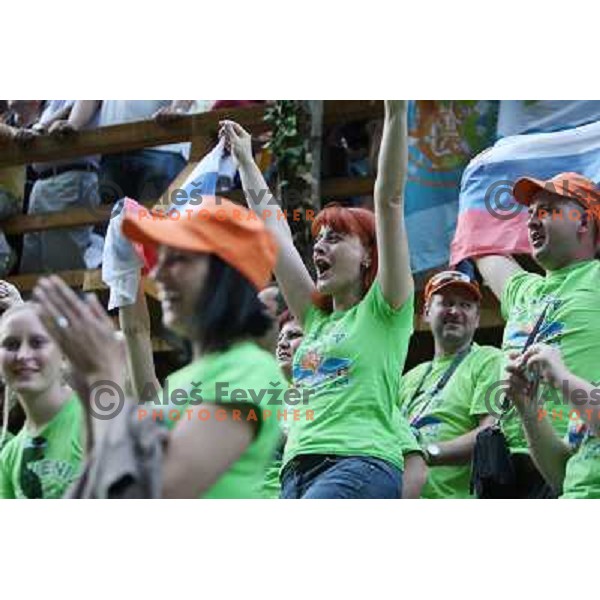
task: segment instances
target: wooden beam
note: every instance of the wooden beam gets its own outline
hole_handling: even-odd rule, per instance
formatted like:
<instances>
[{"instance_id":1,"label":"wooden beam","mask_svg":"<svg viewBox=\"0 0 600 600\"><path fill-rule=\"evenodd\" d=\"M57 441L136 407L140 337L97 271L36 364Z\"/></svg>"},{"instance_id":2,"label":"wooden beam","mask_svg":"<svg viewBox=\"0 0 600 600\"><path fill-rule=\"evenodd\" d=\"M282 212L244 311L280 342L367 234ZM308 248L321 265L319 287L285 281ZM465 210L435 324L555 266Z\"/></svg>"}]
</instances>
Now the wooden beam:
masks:
<instances>
[{"instance_id":1,"label":"wooden beam","mask_svg":"<svg viewBox=\"0 0 600 600\"><path fill-rule=\"evenodd\" d=\"M263 121L264 105L260 105L239 109L226 109L191 115L183 115L169 124L161 125L150 119L142 121L80 131L62 139L57 139L52 136L40 136L24 147L14 143L5 145L0 152L0 167L4 166L61 160L96 154L107 154L124 152L166 144L189 141L197 136L216 136L218 129L218 122L225 118L235 118L244 126L254 131L264 131L267 127Z\"/></svg>"},{"instance_id":2,"label":"wooden beam","mask_svg":"<svg viewBox=\"0 0 600 600\"><path fill-rule=\"evenodd\" d=\"M35 139L25 146L13 142L4 144L0 149L0 167L77 158L81 156L117 153L173 143L190 141L196 138L215 139L218 132L218 122L224 119L232 119L237 121L255 135L267 131L270 127L263 121L265 105L259 105L234 109L224 109L191 115L184 115L169 124L160 125L151 119L142 121L80 131L60 140L48 134ZM330 101L325 103L324 114L324 124L338 123L367 118L375 118L383 113L381 101Z\"/></svg>"},{"instance_id":3,"label":"wooden beam","mask_svg":"<svg viewBox=\"0 0 600 600\"><path fill-rule=\"evenodd\" d=\"M73 270L54 273L62 278L70 287L81 289L84 291L95 291L107 289L107 286L102 282L101 275L101 269L94 270ZM41 277L49 276L49 273L38 273L36 274L27 274L8 277L7 280L18 288L20 292L24 293L31 292Z\"/></svg>"},{"instance_id":4,"label":"wooden beam","mask_svg":"<svg viewBox=\"0 0 600 600\"><path fill-rule=\"evenodd\" d=\"M103 205L96 208L78 208L59 212L43 213L32 215L17 215L0 222L0 228L8 235L17 235L60 228L102 224L108 221L110 217L112 206ZM336 178L323 181L321 185L321 196L326 200L331 200L355 196L369 196L373 194L374 179L370 177L354 178ZM167 195L163 194L163 198L169 198L171 192L184 182L197 164L191 162L170 186ZM243 194L239 189L226 196L239 204L244 202ZM154 201L144 204L149 208L160 204Z\"/></svg>"},{"instance_id":5,"label":"wooden beam","mask_svg":"<svg viewBox=\"0 0 600 600\"><path fill-rule=\"evenodd\" d=\"M323 181L321 185L321 197L325 200L345 198L356 196L372 196L376 179L372 177L345 177L343 178L334 178Z\"/></svg>"}]
</instances>

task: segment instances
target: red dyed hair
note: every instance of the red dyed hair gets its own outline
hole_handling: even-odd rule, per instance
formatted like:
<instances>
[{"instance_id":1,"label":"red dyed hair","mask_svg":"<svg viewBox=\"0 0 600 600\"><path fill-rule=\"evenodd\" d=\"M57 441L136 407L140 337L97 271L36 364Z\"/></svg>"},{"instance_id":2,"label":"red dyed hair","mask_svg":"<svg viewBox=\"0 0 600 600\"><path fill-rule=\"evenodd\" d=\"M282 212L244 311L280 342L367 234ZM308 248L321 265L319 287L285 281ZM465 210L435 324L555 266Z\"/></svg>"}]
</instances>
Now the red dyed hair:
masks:
<instances>
[{"instance_id":1,"label":"red dyed hair","mask_svg":"<svg viewBox=\"0 0 600 600\"><path fill-rule=\"evenodd\" d=\"M345 207L335 203L330 203L318 214L313 222L311 230L313 237L317 236L323 227L327 226L337 233L357 236L366 250L370 261L369 267L363 269L362 280L362 296L366 295L376 277L378 269L378 258L375 217L374 212L363 208ZM313 297L314 304L322 310L329 313L333 311L333 300L331 296L316 292Z\"/></svg>"}]
</instances>

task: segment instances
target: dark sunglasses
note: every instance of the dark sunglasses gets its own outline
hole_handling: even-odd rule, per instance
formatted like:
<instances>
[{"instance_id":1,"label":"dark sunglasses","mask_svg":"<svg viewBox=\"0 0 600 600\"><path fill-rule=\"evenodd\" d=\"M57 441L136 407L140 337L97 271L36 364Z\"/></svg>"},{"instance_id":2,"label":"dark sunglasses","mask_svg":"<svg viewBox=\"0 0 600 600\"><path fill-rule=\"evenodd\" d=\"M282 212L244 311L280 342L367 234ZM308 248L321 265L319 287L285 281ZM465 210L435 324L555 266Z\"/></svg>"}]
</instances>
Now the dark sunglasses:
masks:
<instances>
[{"instance_id":1,"label":"dark sunglasses","mask_svg":"<svg viewBox=\"0 0 600 600\"><path fill-rule=\"evenodd\" d=\"M29 440L26 444L23 450L19 482L22 491L25 496L30 499L42 498L43 494L42 485L39 476L29 467L33 463L43 459L48 444L45 438L39 436Z\"/></svg>"}]
</instances>

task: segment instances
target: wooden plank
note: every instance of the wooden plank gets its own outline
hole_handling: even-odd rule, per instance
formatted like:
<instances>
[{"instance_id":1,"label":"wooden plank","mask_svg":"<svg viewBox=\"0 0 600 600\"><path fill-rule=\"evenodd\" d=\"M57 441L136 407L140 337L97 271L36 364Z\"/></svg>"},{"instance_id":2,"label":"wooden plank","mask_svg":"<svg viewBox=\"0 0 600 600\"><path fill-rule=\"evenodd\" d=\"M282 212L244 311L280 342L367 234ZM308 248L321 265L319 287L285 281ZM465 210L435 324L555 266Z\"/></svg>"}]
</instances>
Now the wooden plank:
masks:
<instances>
[{"instance_id":1,"label":"wooden plank","mask_svg":"<svg viewBox=\"0 0 600 600\"><path fill-rule=\"evenodd\" d=\"M370 120L378 118L383 118L384 112L383 100L375 100L344 101L337 100L333 101L324 101L324 108L323 121L325 125L329 125L366 119Z\"/></svg>"},{"instance_id":2,"label":"wooden plank","mask_svg":"<svg viewBox=\"0 0 600 600\"><path fill-rule=\"evenodd\" d=\"M329 200L345 198L356 196L372 196L376 179L372 177L346 177L344 178L334 178L326 180L321 183L321 196L325 202Z\"/></svg>"},{"instance_id":3,"label":"wooden plank","mask_svg":"<svg viewBox=\"0 0 600 600\"><path fill-rule=\"evenodd\" d=\"M265 132L270 127L263 121L265 105L258 105L234 109L225 109L192 115L184 115L169 124L160 125L153 120L148 120L81 131L63 139L45 135L33 140L26 146L10 143L4 144L0 149L0 167L68 159L73 159L80 156L117 153L166 144L189 141L196 137L215 138L218 132L218 122L224 119L232 119L237 121L255 135ZM324 116L325 125L365 118L374 118L382 114L382 101L330 101L325 103Z\"/></svg>"},{"instance_id":4,"label":"wooden plank","mask_svg":"<svg viewBox=\"0 0 600 600\"><path fill-rule=\"evenodd\" d=\"M72 288L80 288L84 291L96 291L106 288L101 279L101 270L71 270L54 273L59 276ZM41 277L48 276L50 273L40 273L36 274L27 274L8 277L7 280L14 285L23 293L31 292Z\"/></svg>"},{"instance_id":5,"label":"wooden plank","mask_svg":"<svg viewBox=\"0 0 600 600\"><path fill-rule=\"evenodd\" d=\"M0 167L5 166L66 159L95 154L107 154L124 152L166 144L189 141L196 136L217 136L219 121L225 118L233 118L252 131L264 131L268 126L263 122L264 105L260 105L239 109L225 109L192 115L184 115L169 124L159 125L153 119L81 131L63 139L57 139L51 136L42 136L33 140L25 147L15 144L5 145L0 152Z\"/></svg>"},{"instance_id":6,"label":"wooden plank","mask_svg":"<svg viewBox=\"0 0 600 600\"><path fill-rule=\"evenodd\" d=\"M112 207L103 205L96 208L78 208L60 212L42 213L34 215L17 215L0 222L0 228L8 235L17 235L60 228L102 224L109 220ZM375 179L368 177L363 178L336 178L323 181L321 185L321 196L326 200L331 200L355 196L368 196L372 195ZM170 197L170 193L183 183L197 163L190 163L186 168L170 186L166 197ZM226 196L232 200L239 203L244 203L243 193L239 189ZM144 203L148 208L161 205L159 201ZM181 178L181 183L177 182Z\"/></svg>"}]
</instances>

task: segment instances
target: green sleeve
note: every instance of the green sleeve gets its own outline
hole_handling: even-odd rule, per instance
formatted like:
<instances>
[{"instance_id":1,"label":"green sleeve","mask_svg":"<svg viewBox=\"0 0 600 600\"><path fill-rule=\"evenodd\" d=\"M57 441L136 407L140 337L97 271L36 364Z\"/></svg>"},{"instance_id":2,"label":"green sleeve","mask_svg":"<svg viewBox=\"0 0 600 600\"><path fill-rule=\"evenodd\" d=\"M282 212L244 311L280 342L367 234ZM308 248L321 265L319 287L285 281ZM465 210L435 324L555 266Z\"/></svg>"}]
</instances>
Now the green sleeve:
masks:
<instances>
[{"instance_id":1,"label":"green sleeve","mask_svg":"<svg viewBox=\"0 0 600 600\"><path fill-rule=\"evenodd\" d=\"M4 456L0 456L0 499L13 499L16 497L13 489L10 469L8 467L7 462Z\"/></svg>"},{"instance_id":2,"label":"green sleeve","mask_svg":"<svg viewBox=\"0 0 600 600\"><path fill-rule=\"evenodd\" d=\"M512 308L519 298L525 294L530 295L534 295L531 289L544 279L539 275L523 271L518 271L510 277L506 284L500 301L501 305L501 314L506 322Z\"/></svg>"},{"instance_id":3,"label":"green sleeve","mask_svg":"<svg viewBox=\"0 0 600 600\"><path fill-rule=\"evenodd\" d=\"M411 294L403 304L399 308L395 309L387 303L384 297L379 282L376 280L373 284L363 300L367 304L369 311L380 320L393 327L410 329L412 335L414 316L414 294Z\"/></svg>"},{"instance_id":4,"label":"green sleeve","mask_svg":"<svg viewBox=\"0 0 600 600\"><path fill-rule=\"evenodd\" d=\"M412 432L408 423L405 418L401 415L399 410L394 410L394 418L396 422L398 430L398 436L402 455L405 456L413 452L422 453L422 450L416 438Z\"/></svg>"},{"instance_id":5,"label":"green sleeve","mask_svg":"<svg viewBox=\"0 0 600 600\"><path fill-rule=\"evenodd\" d=\"M482 347L478 349L478 359L475 363L471 375L473 382L473 393L470 410L470 414L474 416L481 416L489 413L489 408L487 405L488 397L494 397L497 389L503 379L502 372L504 361L503 353L498 349L493 347Z\"/></svg>"}]
</instances>

